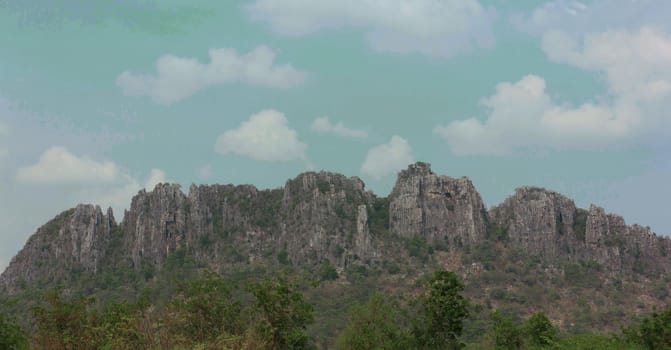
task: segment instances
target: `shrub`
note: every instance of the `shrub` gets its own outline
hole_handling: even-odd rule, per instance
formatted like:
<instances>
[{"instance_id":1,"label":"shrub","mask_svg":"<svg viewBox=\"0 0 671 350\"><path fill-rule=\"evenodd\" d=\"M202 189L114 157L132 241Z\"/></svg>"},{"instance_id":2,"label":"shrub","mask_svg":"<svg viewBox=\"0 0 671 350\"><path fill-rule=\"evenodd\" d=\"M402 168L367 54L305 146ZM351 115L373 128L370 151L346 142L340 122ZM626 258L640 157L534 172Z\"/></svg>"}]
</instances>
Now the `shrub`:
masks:
<instances>
[{"instance_id":1,"label":"shrub","mask_svg":"<svg viewBox=\"0 0 671 350\"><path fill-rule=\"evenodd\" d=\"M22 330L16 323L15 319L8 317L1 313L0 314L0 349L14 350L27 349L28 347L28 343Z\"/></svg>"},{"instance_id":2,"label":"shrub","mask_svg":"<svg viewBox=\"0 0 671 350\"><path fill-rule=\"evenodd\" d=\"M277 256L278 261L281 265L290 266L291 264L291 262L288 256L288 254L286 250L283 250L279 252Z\"/></svg>"},{"instance_id":3,"label":"shrub","mask_svg":"<svg viewBox=\"0 0 671 350\"><path fill-rule=\"evenodd\" d=\"M362 265L358 264L349 264L345 269L345 273L347 280L353 283L359 282L368 276L368 271L366 267Z\"/></svg>"},{"instance_id":4,"label":"shrub","mask_svg":"<svg viewBox=\"0 0 671 350\"><path fill-rule=\"evenodd\" d=\"M407 344L408 340L406 333L399 325L401 323L398 305L396 305L380 294L374 293L369 299L367 304L362 306L354 306L349 311L347 326L337 338L337 349L348 350L401 349L407 349L409 344Z\"/></svg>"},{"instance_id":5,"label":"shrub","mask_svg":"<svg viewBox=\"0 0 671 350\"><path fill-rule=\"evenodd\" d=\"M338 274L335 267L328 260L324 260L319 270L319 276L322 281L329 281L338 279Z\"/></svg>"}]
</instances>

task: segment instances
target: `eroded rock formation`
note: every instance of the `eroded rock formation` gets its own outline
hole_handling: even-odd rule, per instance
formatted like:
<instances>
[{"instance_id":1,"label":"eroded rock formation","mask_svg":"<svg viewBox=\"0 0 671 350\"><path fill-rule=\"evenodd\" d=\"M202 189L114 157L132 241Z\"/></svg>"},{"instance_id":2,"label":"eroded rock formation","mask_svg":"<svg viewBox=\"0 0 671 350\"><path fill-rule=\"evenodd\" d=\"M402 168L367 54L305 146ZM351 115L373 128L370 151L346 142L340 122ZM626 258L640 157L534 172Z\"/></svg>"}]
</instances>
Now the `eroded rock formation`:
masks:
<instances>
[{"instance_id":1,"label":"eroded rock formation","mask_svg":"<svg viewBox=\"0 0 671 350\"><path fill-rule=\"evenodd\" d=\"M401 171L390 195L390 229L393 234L407 238L420 237L433 244L444 244L451 247L458 247L476 243L484 239L486 235L487 214L483 201L470 180L465 177L457 179L432 173L429 163L416 163Z\"/></svg>"},{"instance_id":2,"label":"eroded rock formation","mask_svg":"<svg viewBox=\"0 0 671 350\"><path fill-rule=\"evenodd\" d=\"M428 163L416 163L401 171L389 198L379 198L367 190L359 178L327 172L307 172L287 181L282 189L260 190L250 185L192 185L186 195L176 184L159 184L151 191L142 190L133 199L120 225L115 222L111 209L105 213L97 206L81 205L60 214L36 231L0 277L0 288L11 294L28 286L54 285L74 278L81 273L95 274L111 266L123 266L138 270L146 268L161 269L173 253L182 250L188 252L197 264L214 269L223 269L230 265L256 262L292 264L296 266L315 266L326 260L341 268L353 263L368 264L378 259L403 259L397 248L410 240L419 239L436 248L458 250L497 240L552 261L578 262L594 261L612 275L642 271L659 274L671 274L671 240L651 233L648 227L626 224L621 216L606 213L602 208L593 205L587 210L577 208L572 200L555 192L533 187L521 187L502 203L487 211L480 196L468 178L456 178L434 174Z\"/></svg>"}]
</instances>

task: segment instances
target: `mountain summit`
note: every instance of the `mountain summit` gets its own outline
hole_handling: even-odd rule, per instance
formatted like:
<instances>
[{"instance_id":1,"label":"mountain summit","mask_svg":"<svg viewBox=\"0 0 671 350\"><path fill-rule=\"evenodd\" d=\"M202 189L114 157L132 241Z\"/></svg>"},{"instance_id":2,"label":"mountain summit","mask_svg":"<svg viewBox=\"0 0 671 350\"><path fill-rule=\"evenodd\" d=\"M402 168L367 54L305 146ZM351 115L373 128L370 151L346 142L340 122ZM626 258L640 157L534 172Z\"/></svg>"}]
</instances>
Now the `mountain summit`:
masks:
<instances>
[{"instance_id":1,"label":"mountain summit","mask_svg":"<svg viewBox=\"0 0 671 350\"><path fill-rule=\"evenodd\" d=\"M122 222L116 223L111 208L105 212L98 206L81 204L60 214L37 230L0 276L0 288L8 294L14 294L29 287L54 285L66 282L81 274L97 274L113 266L121 266L138 271L160 271L170 255L178 251L190 255L197 265L217 270L252 262L273 261L279 256L283 262L299 267L315 266L327 260L340 270L352 264L368 265L391 260L402 264L409 242L420 242L432 251L468 251L484 243L504 241L531 256L559 262L592 261L612 277L641 271L657 275L671 275L671 239L653 234L647 227L625 224L624 219L592 204L588 210L577 208L572 200L556 192L534 187L521 187L502 203L487 210L478 192L468 178L453 178L432 173L430 164L417 162L399 173L395 186L386 199L366 190L362 179L329 172L307 172L287 181L282 189L260 190L250 185L192 185L186 195L177 184L159 184L151 191L140 191L132 200ZM446 265L457 266L460 261L447 261Z\"/></svg>"}]
</instances>

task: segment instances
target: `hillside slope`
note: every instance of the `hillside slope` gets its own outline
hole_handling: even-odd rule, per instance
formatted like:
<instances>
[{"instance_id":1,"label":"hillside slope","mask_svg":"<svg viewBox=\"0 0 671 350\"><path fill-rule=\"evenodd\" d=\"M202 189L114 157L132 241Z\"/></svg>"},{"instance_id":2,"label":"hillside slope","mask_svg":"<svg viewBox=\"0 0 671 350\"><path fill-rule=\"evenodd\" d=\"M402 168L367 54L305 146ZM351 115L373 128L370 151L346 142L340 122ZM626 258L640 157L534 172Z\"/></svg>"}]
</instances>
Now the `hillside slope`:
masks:
<instances>
[{"instance_id":1,"label":"hillside slope","mask_svg":"<svg viewBox=\"0 0 671 350\"><path fill-rule=\"evenodd\" d=\"M194 267L230 274L254 266L268 267L287 266L306 271L316 271L324 264L333 265L342 278L314 294L323 298L337 291L354 294L358 284L380 289L410 291L423 273L437 268L454 270L465 280L470 297L488 307L512 308L523 314L544 309L559 324L597 328L615 328L619 317L644 312L667 302L671 270L671 239L653 234L648 227L626 224L623 218L594 205L587 209L577 208L572 200L556 192L534 187L519 188L504 202L488 210L469 178L453 178L433 173L428 163L417 163L400 172L391 194L384 199L367 190L361 179L328 172L307 172L287 181L283 189L261 190L249 185L192 185L187 195L175 184L158 184L151 192L141 191L134 198L122 222L117 223L112 212L93 205L81 205L62 213L36 231L0 276L0 294L29 298L31 292L63 285L81 294L94 294L121 287L131 291L153 283L186 257ZM358 271L362 278L346 278Z\"/></svg>"}]
</instances>

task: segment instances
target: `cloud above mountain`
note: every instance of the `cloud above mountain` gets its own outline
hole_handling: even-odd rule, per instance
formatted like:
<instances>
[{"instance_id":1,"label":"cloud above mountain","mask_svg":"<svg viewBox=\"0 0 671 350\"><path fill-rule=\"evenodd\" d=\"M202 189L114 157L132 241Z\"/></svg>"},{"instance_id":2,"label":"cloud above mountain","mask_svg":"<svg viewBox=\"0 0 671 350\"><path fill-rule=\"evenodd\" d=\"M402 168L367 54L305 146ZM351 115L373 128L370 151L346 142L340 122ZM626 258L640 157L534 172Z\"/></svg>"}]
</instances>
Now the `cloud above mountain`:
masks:
<instances>
[{"instance_id":1,"label":"cloud above mountain","mask_svg":"<svg viewBox=\"0 0 671 350\"><path fill-rule=\"evenodd\" d=\"M445 139L454 153L459 155L478 154L503 155L512 153L517 150L538 149L591 149L617 146L628 143L654 143L668 138L671 134L671 47L671 35L662 29L644 26L636 30L623 30L617 29L585 34L579 37L562 30L553 30L542 34L541 46L548 59L554 63L567 65L602 77L607 89L605 97L597 96L578 105L555 101L547 91L545 79L536 75L528 75L516 82L503 82L497 85L495 94L480 100L488 112L485 119L471 118L455 121L435 127L434 132Z\"/></svg>"},{"instance_id":2,"label":"cloud above mountain","mask_svg":"<svg viewBox=\"0 0 671 350\"><path fill-rule=\"evenodd\" d=\"M121 88L124 95L136 97L141 96L149 96L155 103L169 105L185 99L210 86L231 83L242 83L257 87L284 89L299 85L307 79L308 74L295 68L289 64L279 64L275 62L277 52L266 46L259 46L244 55L231 48L209 49L210 63L201 63L195 58L165 55L156 60L156 74L134 73L126 70L116 78L116 85Z\"/></svg>"},{"instance_id":3,"label":"cloud above mountain","mask_svg":"<svg viewBox=\"0 0 671 350\"><path fill-rule=\"evenodd\" d=\"M251 116L236 129L227 130L217 138L215 145L215 151L220 154L237 154L257 160L282 162L306 159L305 152L307 145L300 141L296 131L288 126L288 121L282 112L274 110L263 110Z\"/></svg>"},{"instance_id":4,"label":"cloud above mountain","mask_svg":"<svg viewBox=\"0 0 671 350\"><path fill-rule=\"evenodd\" d=\"M355 28L363 30L366 42L375 50L402 54L417 53L433 56L448 57L477 48L491 48L495 41L491 26L496 17L496 13L493 9L484 7L478 0L416 0L412 1L394 0L385 1L369 0L330 0L314 1L292 0L256 0L247 7L250 17L254 20L266 23L272 31L288 36L304 36L320 30L346 28Z\"/></svg>"},{"instance_id":5,"label":"cloud above mountain","mask_svg":"<svg viewBox=\"0 0 671 350\"><path fill-rule=\"evenodd\" d=\"M395 174L400 170L405 168L409 164L414 163L414 158L412 154L412 149L407 140L397 135L393 135L389 142L375 146L368 151L360 170L363 175L371 177L375 180L379 180L387 176Z\"/></svg>"},{"instance_id":6,"label":"cloud above mountain","mask_svg":"<svg viewBox=\"0 0 671 350\"><path fill-rule=\"evenodd\" d=\"M328 117L321 117L315 119L311 125L311 130L321 133L331 133L342 137L351 138L355 138L364 139L368 137L368 133L364 130L350 128L345 126L343 122L340 121L334 124L332 124Z\"/></svg>"}]
</instances>

